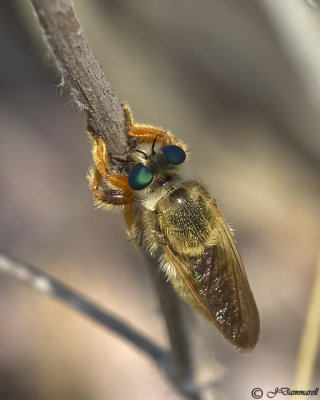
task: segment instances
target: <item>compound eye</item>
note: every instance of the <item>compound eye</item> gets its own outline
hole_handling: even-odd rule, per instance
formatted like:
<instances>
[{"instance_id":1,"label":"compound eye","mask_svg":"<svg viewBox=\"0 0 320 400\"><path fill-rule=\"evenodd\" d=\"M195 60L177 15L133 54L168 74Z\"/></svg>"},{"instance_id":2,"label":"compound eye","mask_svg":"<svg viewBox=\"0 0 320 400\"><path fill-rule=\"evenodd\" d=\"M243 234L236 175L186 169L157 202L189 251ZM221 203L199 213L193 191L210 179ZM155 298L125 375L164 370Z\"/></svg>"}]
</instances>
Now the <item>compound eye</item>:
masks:
<instances>
[{"instance_id":1,"label":"compound eye","mask_svg":"<svg viewBox=\"0 0 320 400\"><path fill-rule=\"evenodd\" d=\"M186 154L183 149L175 145L169 145L167 146L166 146L161 149L171 164L176 165L178 165L184 162L186 158Z\"/></svg>"},{"instance_id":2,"label":"compound eye","mask_svg":"<svg viewBox=\"0 0 320 400\"><path fill-rule=\"evenodd\" d=\"M128 179L130 187L134 190L141 190L145 188L152 182L153 178L153 176L149 169L148 169L141 163L137 163L131 170L129 174Z\"/></svg>"}]
</instances>

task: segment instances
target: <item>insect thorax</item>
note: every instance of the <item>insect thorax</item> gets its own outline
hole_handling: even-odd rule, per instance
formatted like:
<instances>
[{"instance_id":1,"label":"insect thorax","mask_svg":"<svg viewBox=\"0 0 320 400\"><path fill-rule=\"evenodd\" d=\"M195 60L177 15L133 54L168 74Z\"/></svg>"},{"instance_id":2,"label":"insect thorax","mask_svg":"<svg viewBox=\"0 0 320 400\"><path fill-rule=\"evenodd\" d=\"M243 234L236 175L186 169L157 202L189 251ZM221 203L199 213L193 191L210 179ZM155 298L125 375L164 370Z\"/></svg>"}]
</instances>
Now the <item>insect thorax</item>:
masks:
<instances>
[{"instance_id":1,"label":"insect thorax","mask_svg":"<svg viewBox=\"0 0 320 400\"><path fill-rule=\"evenodd\" d=\"M214 201L209 195L204 188L195 181L184 181L175 179L163 187L154 188L152 193L140 199L141 206L145 209L144 216L144 225L146 229L145 238L146 247L154 249L161 244L166 243L176 252L184 256L196 256L202 253L204 248L212 243L215 223L214 209L213 205Z\"/></svg>"}]
</instances>

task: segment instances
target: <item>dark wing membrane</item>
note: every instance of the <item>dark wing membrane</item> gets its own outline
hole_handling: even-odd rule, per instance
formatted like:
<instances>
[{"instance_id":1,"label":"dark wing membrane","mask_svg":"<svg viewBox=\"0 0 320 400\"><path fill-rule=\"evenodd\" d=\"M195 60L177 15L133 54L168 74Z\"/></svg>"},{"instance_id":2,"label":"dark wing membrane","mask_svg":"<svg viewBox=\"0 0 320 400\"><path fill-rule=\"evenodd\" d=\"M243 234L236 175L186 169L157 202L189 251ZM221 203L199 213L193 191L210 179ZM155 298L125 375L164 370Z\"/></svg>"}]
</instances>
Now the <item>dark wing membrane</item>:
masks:
<instances>
[{"instance_id":1,"label":"dark wing membrane","mask_svg":"<svg viewBox=\"0 0 320 400\"><path fill-rule=\"evenodd\" d=\"M215 244L205 250L204 254L197 258L192 260L191 269L193 270L197 289L202 300L205 304L215 324L222 334L237 347L244 348L252 348L256 345L259 335L259 316L255 301L248 282L242 261L231 233L220 211L217 208L217 223L216 227L217 233Z\"/></svg>"},{"instance_id":2,"label":"dark wing membrane","mask_svg":"<svg viewBox=\"0 0 320 400\"><path fill-rule=\"evenodd\" d=\"M165 246L166 255L180 276L188 292L187 300L216 325L219 330L231 343L240 348L247 349L253 348L256 344L259 336L259 314L246 275L241 258L231 233L219 209L217 207L217 217L215 245L208 247L202 255L196 258L182 258L172 250L169 246Z\"/></svg>"}]
</instances>

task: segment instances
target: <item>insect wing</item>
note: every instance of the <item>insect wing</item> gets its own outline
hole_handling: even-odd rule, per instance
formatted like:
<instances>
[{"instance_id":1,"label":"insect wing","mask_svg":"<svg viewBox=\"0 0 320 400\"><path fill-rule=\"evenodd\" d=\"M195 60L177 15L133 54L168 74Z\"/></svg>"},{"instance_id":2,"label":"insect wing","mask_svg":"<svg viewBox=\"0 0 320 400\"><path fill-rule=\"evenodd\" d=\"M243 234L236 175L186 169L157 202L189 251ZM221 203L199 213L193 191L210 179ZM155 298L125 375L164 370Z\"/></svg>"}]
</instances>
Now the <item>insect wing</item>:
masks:
<instances>
[{"instance_id":1,"label":"insect wing","mask_svg":"<svg viewBox=\"0 0 320 400\"><path fill-rule=\"evenodd\" d=\"M259 335L259 316L255 301L248 282L242 261L231 233L220 211L217 208L217 231L216 244L206 250L202 256L193 260L193 267L197 289L202 300L205 304L216 325L223 335L235 345L241 348L252 348L256 345Z\"/></svg>"},{"instance_id":2,"label":"insect wing","mask_svg":"<svg viewBox=\"0 0 320 400\"><path fill-rule=\"evenodd\" d=\"M247 349L253 348L256 344L258 339L260 326L258 310L248 282L242 261L231 233L219 209L217 208L217 219L215 244L207 248L201 256L185 260L176 255L167 247L166 254L182 279L189 292L194 304L213 322L222 334L234 345L240 348ZM192 277L185 271L189 269L192 273Z\"/></svg>"}]
</instances>

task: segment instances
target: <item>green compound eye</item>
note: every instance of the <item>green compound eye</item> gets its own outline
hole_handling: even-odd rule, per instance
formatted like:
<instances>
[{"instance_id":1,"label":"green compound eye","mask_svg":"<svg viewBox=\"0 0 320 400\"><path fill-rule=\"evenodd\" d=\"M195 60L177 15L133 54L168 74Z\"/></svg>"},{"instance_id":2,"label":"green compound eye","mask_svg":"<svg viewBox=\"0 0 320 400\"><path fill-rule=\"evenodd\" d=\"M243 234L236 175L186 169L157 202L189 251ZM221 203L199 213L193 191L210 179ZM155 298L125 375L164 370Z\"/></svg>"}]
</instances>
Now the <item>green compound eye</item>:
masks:
<instances>
[{"instance_id":1,"label":"green compound eye","mask_svg":"<svg viewBox=\"0 0 320 400\"><path fill-rule=\"evenodd\" d=\"M186 158L186 154L183 149L178 146L174 145L170 145L166 146L161 149L171 164L176 165L178 165L184 162Z\"/></svg>"},{"instance_id":2,"label":"green compound eye","mask_svg":"<svg viewBox=\"0 0 320 400\"><path fill-rule=\"evenodd\" d=\"M130 171L128 179L130 187L134 190L141 190L145 188L152 182L153 178L153 176L149 169L146 168L142 163L138 163Z\"/></svg>"}]
</instances>

